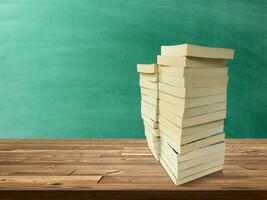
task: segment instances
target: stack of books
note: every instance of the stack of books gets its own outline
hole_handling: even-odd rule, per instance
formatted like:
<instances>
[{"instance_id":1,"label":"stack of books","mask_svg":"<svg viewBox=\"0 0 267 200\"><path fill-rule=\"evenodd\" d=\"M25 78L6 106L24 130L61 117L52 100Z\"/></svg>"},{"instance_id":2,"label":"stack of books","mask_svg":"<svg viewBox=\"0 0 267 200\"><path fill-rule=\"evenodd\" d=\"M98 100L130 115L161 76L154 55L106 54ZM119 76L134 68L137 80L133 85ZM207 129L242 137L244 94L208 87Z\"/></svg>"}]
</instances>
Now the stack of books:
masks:
<instances>
[{"instance_id":1,"label":"stack of books","mask_svg":"<svg viewBox=\"0 0 267 200\"><path fill-rule=\"evenodd\" d=\"M152 89L158 88L159 92L159 111L160 149L160 162L175 184L179 185L209 174L213 173L223 168L225 147L224 140L224 120L226 116L226 100L228 77L227 73L228 69L226 65L227 59L233 59L233 49L213 48L184 44L183 45L165 46L161 46L161 54L157 58L159 84ZM141 83L142 87L146 85Z\"/></svg>"},{"instance_id":2,"label":"stack of books","mask_svg":"<svg viewBox=\"0 0 267 200\"><path fill-rule=\"evenodd\" d=\"M139 83L141 92L141 113L144 124L145 135L147 140L148 145L150 149L156 160L160 160L160 140L158 120L159 114L159 103L158 99L159 95L158 88L158 64L137 64L137 71L140 75L140 79Z\"/></svg>"}]
</instances>

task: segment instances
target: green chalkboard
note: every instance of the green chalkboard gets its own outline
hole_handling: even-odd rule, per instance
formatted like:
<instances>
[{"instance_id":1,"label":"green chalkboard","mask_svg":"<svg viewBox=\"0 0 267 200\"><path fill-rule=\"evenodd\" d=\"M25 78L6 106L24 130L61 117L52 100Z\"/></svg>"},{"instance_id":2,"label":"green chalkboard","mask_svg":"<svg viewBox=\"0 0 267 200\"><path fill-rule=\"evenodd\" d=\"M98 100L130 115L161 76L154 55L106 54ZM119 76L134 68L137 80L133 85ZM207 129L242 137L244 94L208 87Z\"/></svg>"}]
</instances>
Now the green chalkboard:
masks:
<instances>
[{"instance_id":1,"label":"green chalkboard","mask_svg":"<svg viewBox=\"0 0 267 200\"><path fill-rule=\"evenodd\" d=\"M136 68L136 63L151 63L156 61L156 55L160 53L160 46L183 43L230 48L235 48L235 59L229 63L228 118L225 123L225 130L228 137L267 137L267 1L261 0L194 0L45 0L0 0L0 137L21 138L136 138L143 137L143 128L140 116L140 98Z\"/></svg>"}]
</instances>

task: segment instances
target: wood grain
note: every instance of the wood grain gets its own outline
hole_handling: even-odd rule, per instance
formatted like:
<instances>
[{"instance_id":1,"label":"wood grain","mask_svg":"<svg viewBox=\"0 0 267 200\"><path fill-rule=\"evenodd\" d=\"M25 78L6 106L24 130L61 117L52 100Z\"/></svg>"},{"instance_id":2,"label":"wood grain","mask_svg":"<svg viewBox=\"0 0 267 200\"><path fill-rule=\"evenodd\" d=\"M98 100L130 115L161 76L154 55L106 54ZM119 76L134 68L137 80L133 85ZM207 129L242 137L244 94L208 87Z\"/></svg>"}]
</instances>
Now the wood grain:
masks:
<instances>
[{"instance_id":1,"label":"wood grain","mask_svg":"<svg viewBox=\"0 0 267 200\"><path fill-rule=\"evenodd\" d=\"M196 180L178 187L175 187L166 173L159 163L154 159L146 145L145 140L26 140L17 140L2 139L0 142L0 199L21 199L24 197L50 199L53 197L68 199L73 195L80 198L95 197L98 199L110 197L114 198L132 198L136 197L146 199L153 198L173 198L177 195L183 199L200 197L199 195L203 193L211 199L219 196L215 195L219 193L221 198L229 198L232 194L236 198L249 199L253 198L262 199L266 198L267 186L267 140L255 140L247 139L226 141L226 157L224 170ZM122 192L120 196L118 192Z\"/></svg>"}]
</instances>

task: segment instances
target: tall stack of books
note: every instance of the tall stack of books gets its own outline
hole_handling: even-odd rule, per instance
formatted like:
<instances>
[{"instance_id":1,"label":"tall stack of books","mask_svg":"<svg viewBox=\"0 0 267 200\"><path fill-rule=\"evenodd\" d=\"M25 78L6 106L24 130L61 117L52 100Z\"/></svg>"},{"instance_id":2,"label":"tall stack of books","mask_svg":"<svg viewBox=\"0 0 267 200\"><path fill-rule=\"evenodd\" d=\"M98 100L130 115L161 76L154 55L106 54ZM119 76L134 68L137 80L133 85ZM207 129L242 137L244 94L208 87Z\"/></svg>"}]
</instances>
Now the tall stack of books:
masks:
<instances>
[{"instance_id":1,"label":"tall stack of books","mask_svg":"<svg viewBox=\"0 0 267 200\"><path fill-rule=\"evenodd\" d=\"M227 59L233 59L233 49L213 48L184 44L183 45L165 46L161 46L161 54L157 58L159 77L158 89L159 91L159 125L161 141L160 144L160 162L175 184L179 185L220 170L223 168L225 147L224 140L224 120L226 116L226 99L228 78L227 73L228 69L226 65ZM157 88L156 85L153 89Z\"/></svg>"},{"instance_id":2,"label":"tall stack of books","mask_svg":"<svg viewBox=\"0 0 267 200\"><path fill-rule=\"evenodd\" d=\"M160 156L160 138L158 126L158 117L159 109L158 104L159 106L158 95L159 95L158 90L158 68L157 64L138 64L137 66L137 70L140 74L140 79L139 83L141 92L141 111L142 117L144 124L145 134L147 141L149 147L156 160L159 160Z\"/></svg>"}]
</instances>

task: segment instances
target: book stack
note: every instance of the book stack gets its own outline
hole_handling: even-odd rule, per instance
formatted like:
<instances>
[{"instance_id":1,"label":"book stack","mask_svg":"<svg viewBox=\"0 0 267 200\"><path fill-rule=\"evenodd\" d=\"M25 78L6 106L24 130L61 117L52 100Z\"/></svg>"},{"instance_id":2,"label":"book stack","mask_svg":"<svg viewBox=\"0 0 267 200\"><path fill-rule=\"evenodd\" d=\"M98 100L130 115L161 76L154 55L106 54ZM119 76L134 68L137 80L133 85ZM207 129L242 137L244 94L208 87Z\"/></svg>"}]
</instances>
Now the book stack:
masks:
<instances>
[{"instance_id":1,"label":"book stack","mask_svg":"<svg viewBox=\"0 0 267 200\"><path fill-rule=\"evenodd\" d=\"M160 143L160 162L175 184L179 185L217 171L223 169L225 144L224 143L224 119L226 116L226 96L228 79L227 72L228 70L226 65L227 59L233 59L233 50L229 49L203 47L199 46L183 44L185 45L161 46L161 54L157 58L159 77L158 89L159 91L159 126L161 142ZM140 84L144 89L146 84ZM156 83L154 88L148 88L156 90Z\"/></svg>"},{"instance_id":2,"label":"book stack","mask_svg":"<svg viewBox=\"0 0 267 200\"><path fill-rule=\"evenodd\" d=\"M157 160L159 160L160 156L160 138L158 126L158 119L159 107L158 94L159 96L158 89L158 68L157 64L138 64L137 67L137 71L138 71L140 75L140 79L139 83L141 92L141 113L144 125L145 134L149 148L156 159Z\"/></svg>"}]
</instances>

